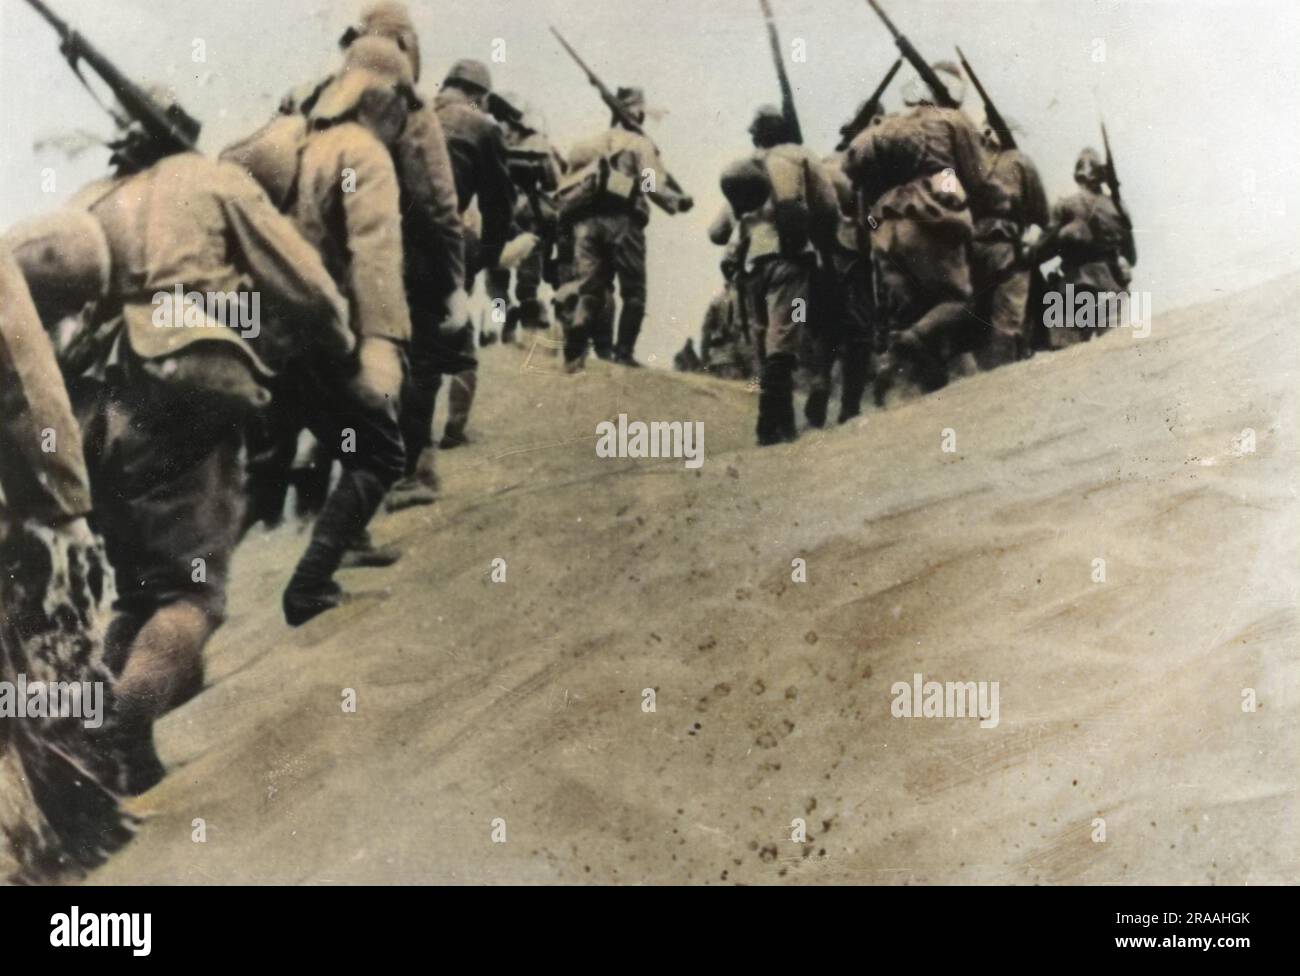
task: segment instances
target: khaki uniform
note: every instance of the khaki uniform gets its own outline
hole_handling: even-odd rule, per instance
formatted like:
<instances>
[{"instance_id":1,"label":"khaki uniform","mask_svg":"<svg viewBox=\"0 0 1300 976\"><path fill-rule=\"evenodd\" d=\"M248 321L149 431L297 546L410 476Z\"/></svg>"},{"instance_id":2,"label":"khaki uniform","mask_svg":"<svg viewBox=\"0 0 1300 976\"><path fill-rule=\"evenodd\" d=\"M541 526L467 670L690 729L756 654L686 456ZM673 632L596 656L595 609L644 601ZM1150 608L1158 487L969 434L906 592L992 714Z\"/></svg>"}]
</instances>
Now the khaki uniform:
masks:
<instances>
[{"instance_id":1,"label":"khaki uniform","mask_svg":"<svg viewBox=\"0 0 1300 976\"><path fill-rule=\"evenodd\" d=\"M1049 225L1034 250L1034 263L1041 263L1059 255L1061 262L1059 270L1048 283L1049 289L1062 290L1068 285L1073 286L1075 300L1082 298L1093 303L1094 328L1041 328L1040 342L1051 349L1091 339L1107 331L1111 303L1101 297L1127 291L1130 279L1130 268L1137 262L1131 224L1106 193L1080 185L1076 192L1058 201L1053 207Z\"/></svg>"},{"instance_id":2,"label":"khaki uniform","mask_svg":"<svg viewBox=\"0 0 1300 976\"><path fill-rule=\"evenodd\" d=\"M467 271L467 280L472 280L478 269L496 267L501 251L508 240L513 217L516 194L514 184L509 175L508 153L503 132L494 120L476 107L465 93L453 87L444 87L435 98L434 107L443 129L453 171L460 212L464 213L472 202L476 202L482 219L477 263Z\"/></svg>"},{"instance_id":3,"label":"khaki uniform","mask_svg":"<svg viewBox=\"0 0 1300 976\"><path fill-rule=\"evenodd\" d=\"M891 360L910 360L914 377L924 388L935 389L947 382L946 359L953 353L976 345L980 336L969 313L973 292L969 254L975 222L985 216L986 164L980 138L970 121L959 111L922 104L906 115L889 117L860 133L849 146L847 168L867 209L876 284Z\"/></svg>"},{"instance_id":4,"label":"khaki uniform","mask_svg":"<svg viewBox=\"0 0 1300 976\"><path fill-rule=\"evenodd\" d=\"M85 329L112 337L90 379L78 383L75 395L95 499L95 521L104 534L118 582L120 616L114 625L124 643L161 606L183 599L199 607L215 627L224 617L226 577L243 507L242 426L250 411L270 399L263 384L274 369L302 356L345 357L353 346L346 306L314 250L274 208L256 183L237 167L188 153L166 158L143 172L103 184L81 199L104 234L111 259L107 288ZM256 338L216 324L198 328L160 327L154 323L155 295L172 293L175 286L206 295L259 295L262 321ZM39 265L39 247L19 249L19 256ZM205 310L211 323L218 309L209 301ZM227 301L224 316L231 317L238 302Z\"/></svg>"},{"instance_id":5,"label":"khaki uniform","mask_svg":"<svg viewBox=\"0 0 1300 976\"><path fill-rule=\"evenodd\" d=\"M649 221L651 200L670 214L677 213L682 197L665 186L666 170L652 141L646 136L617 126L574 146L569 155L569 178L575 178L589 165L603 157L633 191L626 197L607 196L573 219L574 267L579 296L572 327L566 337L566 361L575 362L584 358L587 346L609 313L606 303L616 280L621 304L614 354L631 360L646 310L647 293L645 228ZM655 190L647 192L640 191L647 173L654 174Z\"/></svg>"},{"instance_id":6,"label":"khaki uniform","mask_svg":"<svg viewBox=\"0 0 1300 976\"><path fill-rule=\"evenodd\" d=\"M404 281L404 262L399 184L391 153L367 127L346 120L311 132L300 154L293 217L304 238L320 251L324 264L349 302L351 328L357 339L357 356L346 364L323 363L284 378L276 387L278 405L267 417L256 468L260 484L279 485L293 457L298 433L305 426L342 465L343 473L314 526L311 544L296 569L289 589L325 587L339 566L347 547L360 540L388 489L404 474L406 455L399 420L403 385L406 381L405 351L413 333ZM347 186L339 177L349 173Z\"/></svg>"},{"instance_id":7,"label":"khaki uniform","mask_svg":"<svg viewBox=\"0 0 1300 976\"><path fill-rule=\"evenodd\" d=\"M757 435L759 444L771 444L797 437L793 400L795 370L800 367L809 381L810 419L828 395L828 372L821 358L825 350L825 338L818 333L825 325L817 320L814 295L819 253L829 253L840 213L834 189L820 161L809 149L791 143L758 150L746 163L752 173L752 199L746 200L724 178L724 190L729 196L743 267L744 302L751 315L751 326L760 372L760 389ZM787 215L792 208L780 201L774 187L774 173L802 173L802 200L792 221ZM716 240L723 236L725 221L710 230ZM762 201L755 209L745 209L761 197Z\"/></svg>"},{"instance_id":8,"label":"khaki uniform","mask_svg":"<svg viewBox=\"0 0 1300 976\"><path fill-rule=\"evenodd\" d=\"M995 355L995 360L1024 357L1029 350L1031 324L1027 315L1032 274L1024 265L1022 237L1031 226L1046 228L1048 221L1048 204L1039 174L1031 161L1019 150L1006 150L993 155L986 176L986 214L975 224L972 258L976 295L975 314L992 327L992 341L1009 347L1004 355Z\"/></svg>"},{"instance_id":9,"label":"khaki uniform","mask_svg":"<svg viewBox=\"0 0 1300 976\"><path fill-rule=\"evenodd\" d=\"M841 367L841 408L838 420L841 424L860 414L862 398L870 371L870 360L874 339L873 277L866 235L861 233L858 221L856 193L844 168L844 153L837 153L823 160L827 175L834 187L839 208L839 217L829 262L821 274L821 305L826 324L822 333L827 349L818 357L828 371L837 360Z\"/></svg>"}]
</instances>

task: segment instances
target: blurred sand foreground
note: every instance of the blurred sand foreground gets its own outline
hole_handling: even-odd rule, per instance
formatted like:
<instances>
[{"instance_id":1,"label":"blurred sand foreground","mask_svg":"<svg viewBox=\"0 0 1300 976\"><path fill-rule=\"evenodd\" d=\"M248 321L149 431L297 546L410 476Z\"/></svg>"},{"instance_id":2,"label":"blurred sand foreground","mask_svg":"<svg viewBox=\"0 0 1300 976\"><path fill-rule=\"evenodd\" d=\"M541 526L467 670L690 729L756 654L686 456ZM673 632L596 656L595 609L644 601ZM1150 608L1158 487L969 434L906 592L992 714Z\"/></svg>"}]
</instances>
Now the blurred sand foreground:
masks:
<instances>
[{"instance_id":1,"label":"blurred sand foreground","mask_svg":"<svg viewBox=\"0 0 1300 976\"><path fill-rule=\"evenodd\" d=\"M753 394L736 385L655 371L596 370L580 378L525 371L522 350L485 349L471 447L442 455L445 497L437 506L379 518L374 535L407 550L395 568L347 573L358 600L294 633L281 622L278 594L304 541L296 525L252 535L238 555L230 621L209 649L209 690L159 725L159 748L173 773L132 808L148 817L136 841L90 879L98 883L357 882L724 883L1267 883L1299 880L1297 809L1297 376L1299 277L1212 304L1161 316L1146 341L1123 334L959 382L939 394L779 449L752 448ZM703 420L707 437L702 470L675 461L596 459L595 425L622 412L641 420ZM1000 722L891 717L892 684L924 680L999 682ZM791 582L793 558L806 559L807 583ZM356 714L343 713L343 688L357 691ZM943 429L956 432L956 453L940 451ZM506 582L491 581L493 559L506 560ZM1256 452L1242 452L1245 427L1256 431ZM645 688L656 689L655 712L642 711ZM791 840L796 817L806 822L806 842ZM206 843L192 841L196 817L206 822ZM1258 710L1243 711L1244 689L1254 689ZM1093 582L1096 558L1105 559L1106 583Z\"/></svg>"}]
</instances>

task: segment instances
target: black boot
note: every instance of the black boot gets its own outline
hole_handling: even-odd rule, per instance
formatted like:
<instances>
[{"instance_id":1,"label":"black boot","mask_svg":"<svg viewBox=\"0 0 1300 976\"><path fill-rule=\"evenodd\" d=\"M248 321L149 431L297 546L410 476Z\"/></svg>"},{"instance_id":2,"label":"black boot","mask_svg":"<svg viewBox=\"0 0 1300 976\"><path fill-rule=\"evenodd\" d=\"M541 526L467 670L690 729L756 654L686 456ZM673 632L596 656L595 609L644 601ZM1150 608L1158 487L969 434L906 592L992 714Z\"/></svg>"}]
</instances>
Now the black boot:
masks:
<instances>
[{"instance_id":1,"label":"black boot","mask_svg":"<svg viewBox=\"0 0 1300 976\"><path fill-rule=\"evenodd\" d=\"M308 548L300 560L283 595L283 608L289 626L298 626L342 602L342 590L332 579L350 543L362 533L384 498L385 488L380 478L367 470L344 471L335 491L331 493L317 522Z\"/></svg>"},{"instance_id":2,"label":"black boot","mask_svg":"<svg viewBox=\"0 0 1300 976\"><path fill-rule=\"evenodd\" d=\"M841 404L838 423L843 424L860 415L862 403L870 373L870 359L868 350L865 346L859 347L850 346L842 360L841 393Z\"/></svg>"},{"instance_id":3,"label":"black boot","mask_svg":"<svg viewBox=\"0 0 1300 976\"><path fill-rule=\"evenodd\" d=\"M768 357L762 366L758 410L757 434L758 444L764 446L795 440L797 435L793 397L793 383L794 363L790 358L783 356Z\"/></svg>"}]
</instances>

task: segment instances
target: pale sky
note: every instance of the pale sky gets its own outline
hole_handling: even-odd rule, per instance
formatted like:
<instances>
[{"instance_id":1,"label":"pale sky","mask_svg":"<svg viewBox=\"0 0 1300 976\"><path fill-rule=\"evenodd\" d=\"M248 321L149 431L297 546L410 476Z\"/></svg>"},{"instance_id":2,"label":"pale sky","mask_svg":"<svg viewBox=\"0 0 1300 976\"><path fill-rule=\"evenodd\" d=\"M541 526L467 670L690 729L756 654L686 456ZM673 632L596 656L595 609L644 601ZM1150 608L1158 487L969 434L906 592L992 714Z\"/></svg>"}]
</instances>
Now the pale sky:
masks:
<instances>
[{"instance_id":1,"label":"pale sky","mask_svg":"<svg viewBox=\"0 0 1300 976\"><path fill-rule=\"evenodd\" d=\"M1139 241L1134 287L1151 293L1154 313L1236 290L1300 266L1296 174L1300 109L1300 3L1281 0L882 0L894 20L929 60L951 59L959 42L1004 114L1019 124L1021 146L1038 163L1051 198L1070 190L1073 160L1083 145L1101 146L1097 118L1104 112ZM704 231L722 201L716 178L723 165L746 151L748 118L757 103L778 100L778 90L757 0L605 0L600 4L567 0L414 0L411 5L421 32L426 94L457 56L490 60L504 47L504 61L491 64L497 89L520 93L543 112L561 148L607 124L607 111L545 28L553 22L610 85L642 84L657 115L649 126L669 168L698 201L695 213L671 219L656 211L650 229L650 310L639 353L661 366L697 327L717 282L718 255ZM47 0L135 79L173 84L183 105L205 123L201 146L211 153L262 123L285 90L326 73L337 61L336 39L363 4L354 0ZM104 169L106 153L94 148L75 161L33 148L37 139L81 129L106 135L110 124L58 55L56 35L22 0L0 0L0 225L53 208ZM800 42L807 60L789 63L807 142L829 152L839 126L897 56L892 40L863 0L773 0L786 51ZM895 109L906 67L885 99ZM45 169L54 170L55 192L41 192ZM971 91L966 108L979 119L979 98Z\"/></svg>"}]
</instances>

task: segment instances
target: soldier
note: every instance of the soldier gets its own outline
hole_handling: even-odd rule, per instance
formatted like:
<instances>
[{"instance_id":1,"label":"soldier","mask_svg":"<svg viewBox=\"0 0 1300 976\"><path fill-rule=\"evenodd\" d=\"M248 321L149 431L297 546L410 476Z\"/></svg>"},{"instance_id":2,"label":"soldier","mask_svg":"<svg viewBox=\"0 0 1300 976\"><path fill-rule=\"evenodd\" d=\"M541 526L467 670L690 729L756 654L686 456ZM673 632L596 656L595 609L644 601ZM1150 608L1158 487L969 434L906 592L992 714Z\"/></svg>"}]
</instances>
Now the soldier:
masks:
<instances>
[{"instance_id":1,"label":"soldier","mask_svg":"<svg viewBox=\"0 0 1300 976\"><path fill-rule=\"evenodd\" d=\"M1058 290L1071 285L1077 299L1081 295L1093 305L1092 328L1061 328L1048 331L1047 342L1052 348L1093 338L1095 330L1108 326L1109 302L1100 300L1100 296L1117 294L1126 290L1131 279L1130 268L1136 264L1136 252L1131 220L1126 212L1103 187L1106 170L1104 162L1095 150L1085 147L1076 161L1074 177L1078 190L1054 204L1048 228L1032 250L1030 262L1034 267L1058 256L1062 259L1054 285ZM1074 305L1067 303L1067 309L1073 311Z\"/></svg>"},{"instance_id":2,"label":"soldier","mask_svg":"<svg viewBox=\"0 0 1300 976\"><path fill-rule=\"evenodd\" d=\"M295 224L318 252L349 303L357 354L341 370L338 364L321 364L286 378L275 417L292 432L306 424L321 443L332 446L344 473L325 503L309 544L282 598L287 622L295 627L341 602L343 593L333 578L347 549L359 539L390 488L404 472L404 452L398 417L411 326L404 282L400 193L392 152L403 131L409 111L419 107L409 61L391 40L373 35L356 38L348 48L343 69L315 100L308 119L283 117L223 155L247 168L282 207L291 206Z\"/></svg>"},{"instance_id":3,"label":"soldier","mask_svg":"<svg viewBox=\"0 0 1300 976\"><path fill-rule=\"evenodd\" d=\"M467 235L467 285L469 289L479 270L497 268L510 237L516 193L508 168L508 155L503 132L488 112L492 83L488 67L479 61L465 58L453 64L435 101L435 108L446 136L462 217L473 203L481 218L481 233ZM440 448L453 448L466 442L466 428L477 385L477 361L474 356L474 329L467 316L456 340L439 346L438 373L452 376L449 392L449 414Z\"/></svg>"},{"instance_id":4,"label":"soldier","mask_svg":"<svg viewBox=\"0 0 1300 976\"><path fill-rule=\"evenodd\" d=\"M714 376L728 379L749 380L754 374L755 352L743 300L737 283L738 267L735 247L729 247L721 263L724 287L710 302L701 330L699 368Z\"/></svg>"},{"instance_id":5,"label":"soldier","mask_svg":"<svg viewBox=\"0 0 1300 976\"><path fill-rule=\"evenodd\" d=\"M841 401L838 422L842 424L860 414L862 398L870 375L872 346L874 341L872 276L868 240L859 223L857 199L852 183L844 169L847 147L860 130L852 120L841 128L841 142L835 151L823 161L827 175L834 187L839 207L839 219L829 261L822 274L826 350L819 357L827 371L837 359L841 367ZM866 124L877 124L883 116L877 115ZM829 387L829 376L823 382Z\"/></svg>"},{"instance_id":6,"label":"soldier","mask_svg":"<svg viewBox=\"0 0 1300 976\"><path fill-rule=\"evenodd\" d=\"M546 327L545 308L537 298L542 280L554 280L552 253L556 242L558 217L552 197L565 170L565 160L545 135L536 114L525 108L516 108L508 96L498 96L495 113L504 128L509 155L510 172L518 190L512 233L530 233L538 238L539 245L514 273L514 305L510 293L512 270L505 267L488 269L486 280L488 295L494 307L504 310L502 342L512 343L517 328L536 329Z\"/></svg>"},{"instance_id":7,"label":"soldier","mask_svg":"<svg viewBox=\"0 0 1300 976\"><path fill-rule=\"evenodd\" d=\"M710 228L714 243L722 243L733 235L728 223L734 222L743 259L746 307L750 312L760 374L760 390L756 434L760 446L797 439L793 394L796 368L800 366L809 379L809 404L805 412L815 421L819 402L823 418L828 392L814 332L819 325L809 318L819 254L829 254L839 216L835 192L819 160L807 148L789 142L787 118L776 106L761 106L749 129L756 152L723 171L722 188L731 210Z\"/></svg>"},{"instance_id":8,"label":"soldier","mask_svg":"<svg viewBox=\"0 0 1300 976\"><path fill-rule=\"evenodd\" d=\"M74 392L95 500L94 523L104 535L119 594L106 640L106 661L118 675L117 696L123 735L150 736L153 719L191 697L202 686L204 644L224 619L230 556L238 538L243 514L243 431L252 412L270 400L264 381L297 356L345 357L352 347L346 306L315 251L274 208L258 185L236 168L187 151L163 157L140 131L129 133L117 153L118 175L79 195L80 207L18 226L7 235L48 328L93 304L64 358L65 372L78 377Z\"/></svg>"},{"instance_id":9,"label":"soldier","mask_svg":"<svg viewBox=\"0 0 1300 976\"><path fill-rule=\"evenodd\" d=\"M1028 307L1032 274L1026 263L1026 236L1033 227L1044 229L1048 221L1048 205L1043 185L1034 164L1018 148L1003 149L991 125L984 128L982 139L988 152L986 213L975 223L971 258L976 296L975 315L990 326L987 343L979 351L980 365L986 369L1027 357L1030 351Z\"/></svg>"},{"instance_id":10,"label":"soldier","mask_svg":"<svg viewBox=\"0 0 1300 976\"><path fill-rule=\"evenodd\" d=\"M406 288L412 326L408 381L402 397L401 424L406 454L405 473L387 497L390 509L434 502L438 488L432 440L434 407L440 379L439 333L451 322L457 331L468 318L463 230L455 177L442 124L430 102L408 113L406 126L393 151L401 190L403 245L406 264ZM405 3L381 0L366 9L357 26L348 29L339 42L344 50L360 37L379 36L394 42L410 63L412 77L418 82L421 74L419 40ZM304 97L287 96L281 110L297 114L309 111L330 78L311 87ZM366 553L349 552L349 561Z\"/></svg>"},{"instance_id":11,"label":"soldier","mask_svg":"<svg viewBox=\"0 0 1300 976\"><path fill-rule=\"evenodd\" d=\"M984 217L985 165L979 134L961 110L941 108L923 80L916 78L905 88L904 101L913 110L903 115L888 117L858 134L850 146L846 169L857 187L870 231L872 255L886 350L876 374L875 399L880 405L895 381L905 378L928 392L948 382L947 358L974 345L978 335L969 312L973 291L968 254L975 220ZM943 61L932 66L959 105L963 90L959 68Z\"/></svg>"},{"instance_id":12,"label":"soldier","mask_svg":"<svg viewBox=\"0 0 1300 976\"><path fill-rule=\"evenodd\" d=\"M579 297L572 324L566 335L566 369L573 373L582 370L589 344L594 340L616 278L622 305L612 359L626 366L640 366L633 353L646 311L646 252L645 231L650 215L647 199L671 215L689 211L694 199L662 184L667 172L653 143L645 135L629 130L616 114L608 131L574 146L569 156L569 173L560 194L568 201L562 208L563 218L573 224L575 278L578 282ZM645 97L641 88L621 87L615 96L639 126L645 119Z\"/></svg>"}]
</instances>

